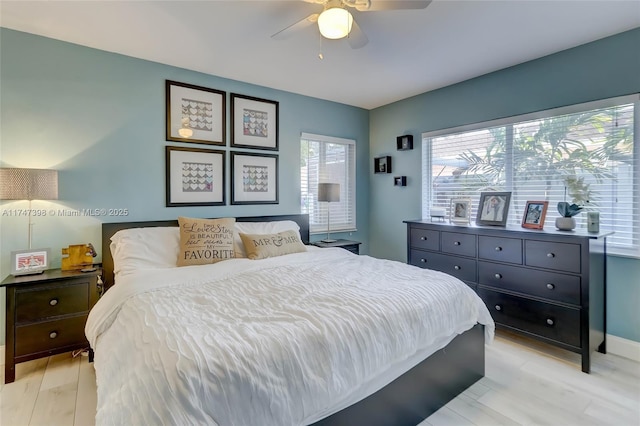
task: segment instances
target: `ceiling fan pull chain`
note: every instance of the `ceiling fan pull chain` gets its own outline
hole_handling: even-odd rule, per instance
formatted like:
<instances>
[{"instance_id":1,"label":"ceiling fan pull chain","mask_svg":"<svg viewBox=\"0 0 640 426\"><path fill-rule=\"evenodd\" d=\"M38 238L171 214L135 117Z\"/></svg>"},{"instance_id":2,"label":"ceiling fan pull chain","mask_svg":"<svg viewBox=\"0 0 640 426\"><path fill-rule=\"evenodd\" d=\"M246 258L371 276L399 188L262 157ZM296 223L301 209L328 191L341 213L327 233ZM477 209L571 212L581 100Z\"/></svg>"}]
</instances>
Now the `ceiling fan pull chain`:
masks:
<instances>
[{"instance_id":1,"label":"ceiling fan pull chain","mask_svg":"<svg viewBox=\"0 0 640 426\"><path fill-rule=\"evenodd\" d=\"M322 41L323 37L321 35L319 38L319 51L318 58L321 60L325 59L322 51Z\"/></svg>"}]
</instances>

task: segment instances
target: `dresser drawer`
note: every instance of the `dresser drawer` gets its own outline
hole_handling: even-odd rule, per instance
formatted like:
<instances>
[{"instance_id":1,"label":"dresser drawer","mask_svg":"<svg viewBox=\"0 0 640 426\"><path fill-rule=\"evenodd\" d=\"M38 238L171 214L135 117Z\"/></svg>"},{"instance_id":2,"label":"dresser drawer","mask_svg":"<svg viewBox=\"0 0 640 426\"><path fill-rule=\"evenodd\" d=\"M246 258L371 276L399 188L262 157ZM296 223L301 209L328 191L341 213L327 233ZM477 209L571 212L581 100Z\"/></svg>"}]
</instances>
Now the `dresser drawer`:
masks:
<instances>
[{"instance_id":1,"label":"dresser drawer","mask_svg":"<svg viewBox=\"0 0 640 426\"><path fill-rule=\"evenodd\" d=\"M517 264L522 264L522 239L482 236L479 236L479 257L484 259Z\"/></svg>"},{"instance_id":2,"label":"dresser drawer","mask_svg":"<svg viewBox=\"0 0 640 426\"><path fill-rule=\"evenodd\" d=\"M525 240L525 265L576 273L581 273L580 244L561 243L530 240Z\"/></svg>"},{"instance_id":3,"label":"dresser drawer","mask_svg":"<svg viewBox=\"0 0 640 426\"><path fill-rule=\"evenodd\" d=\"M527 299L479 288L478 293L486 304L495 322L522 331L534 334L576 347L580 347L580 309L566 308L551 304Z\"/></svg>"},{"instance_id":4,"label":"dresser drawer","mask_svg":"<svg viewBox=\"0 0 640 426\"><path fill-rule=\"evenodd\" d=\"M518 267L479 261L478 266L478 284L490 286L565 303L580 305L580 294L581 286L579 277L537 270L525 269Z\"/></svg>"},{"instance_id":5,"label":"dresser drawer","mask_svg":"<svg viewBox=\"0 0 640 426\"><path fill-rule=\"evenodd\" d=\"M67 346L80 344L86 340L84 333L84 327L87 319L87 315L80 316L22 326L17 327L16 331L15 345L17 357L25 355L33 354Z\"/></svg>"},{"instance_id":6,"label":"dresser drawer","mask_svg":"<svg viewBox=\"0 0 640 426\"><path fill-rule=\"evenodd\" d=\"M416 266L436 270L447 273L461 280L468 281L476 281L476 260L469 259L437 253L411 249L410 263Z\"/></svg>"},{"instance_id":7,"label":"dresser drawer","mask_svg":"<svg viewBox=\"0 0 640 426\"><path fill-rule=\"evenodd\" d=\"M441 251L443 252L466 256L475 257L476 255L476 236L468 234L449 232L441 232Z\"/></svg>"},{"instance_id":8,"label":"dresser drawer","mask_svg":"<svg viewBox=\"0 0 640 426\"><path fill-rule=\"evenodd\" d=\"M439 231L425 229L413 227L411 229L410 241L411 247L419 248L438 251L440 249L439 244L440 235Z\"/></svg>"},{"instance_id":9,"label":"dresser drawer","mask_svg":"<svg viewBox=\"0 0 640 426\"><path fill-rule=\"evenodd\" d=\"M53 287L37 288L16 291L16 319L17 323L31 322L61 315L65 315L89 311L89 281L78 281L71 285L62 285Z\"/></svg>"}]
</instances>

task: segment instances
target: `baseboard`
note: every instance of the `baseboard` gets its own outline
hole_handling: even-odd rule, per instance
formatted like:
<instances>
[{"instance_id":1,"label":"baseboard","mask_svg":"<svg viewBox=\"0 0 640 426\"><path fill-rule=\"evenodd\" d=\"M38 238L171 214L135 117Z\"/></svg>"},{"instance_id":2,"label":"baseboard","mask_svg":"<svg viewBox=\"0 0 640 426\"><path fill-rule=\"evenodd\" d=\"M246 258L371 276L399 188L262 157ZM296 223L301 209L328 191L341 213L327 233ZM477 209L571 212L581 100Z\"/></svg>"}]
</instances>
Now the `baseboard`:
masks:
<instances>
[{"instance_id":1,"label":"baseboard","mask_svg":"<svg viewBox=\"0 0 640 426\"><path fill-rule=\"evenodd\" d=\"M612 335L608 334L606 336L606 349L608 353L616 355L630 359L634 361L640 362L640 342L638 342Z\"/></svg>"}]
</instances>

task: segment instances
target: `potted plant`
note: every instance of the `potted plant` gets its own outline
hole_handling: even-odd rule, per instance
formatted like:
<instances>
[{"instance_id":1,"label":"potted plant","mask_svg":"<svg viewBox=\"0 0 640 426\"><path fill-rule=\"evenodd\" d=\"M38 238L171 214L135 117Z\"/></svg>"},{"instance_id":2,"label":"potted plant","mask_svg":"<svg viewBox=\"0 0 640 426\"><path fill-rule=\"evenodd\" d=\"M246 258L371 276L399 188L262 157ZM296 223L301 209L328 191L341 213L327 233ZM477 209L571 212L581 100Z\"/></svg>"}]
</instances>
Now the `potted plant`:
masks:
<instances>
[{"instance_id":1,"label":"potted plant","mask_svg":"<svg viewBox=\"0 0 640 426\"><path fill-rule=\"evenodd\" d=\"M573 217L582 211L582 207L575 204L570 204L564 201L558 203L557 207L558 211L562 216L556 219L555 224L558 230L572 230L576 227L576 223Z\"/></svg>"}]
</instances>

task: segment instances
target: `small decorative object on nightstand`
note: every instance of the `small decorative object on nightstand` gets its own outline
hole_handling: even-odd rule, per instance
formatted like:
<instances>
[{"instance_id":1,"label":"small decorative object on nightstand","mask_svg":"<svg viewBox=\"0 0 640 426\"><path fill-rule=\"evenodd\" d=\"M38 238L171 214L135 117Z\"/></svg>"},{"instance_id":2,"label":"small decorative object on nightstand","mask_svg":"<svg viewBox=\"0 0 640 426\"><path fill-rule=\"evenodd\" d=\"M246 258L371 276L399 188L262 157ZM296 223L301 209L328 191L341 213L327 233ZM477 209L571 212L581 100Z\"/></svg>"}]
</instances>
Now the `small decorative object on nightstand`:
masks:
<instances>
[{"instance_id":1,"label":"small decorative object on nightstand","mask_svg":"<svg viewBox=\"0 0 640 426\"><path fill-rule=\"evenodd\" d=\"M322 248L337 247L342 248L351 252L355 254L359 254L359 247L361 243L357 241L349 240L339 239L329 243L321 241L312 243L312 245Z\"/></svg>"},{"instance_id":2,"label":"small decorative object on nightstand","mask_svg":"<svg viewBox=\"0 0 640 426\"><path fill-rule=\"evenodd\" d=\"M405 135L401 136L397 136L397 150L401 151L406 150L412 150L413 148L413 136L411 135Z\"/></svg>"},{"instance_id":3,"label":"small decorative object on nightstand","mask_svg":"<svg viewBox=\"0 0 640 426\"><path fill-rule=\"evenodd\" d=\"M65 271L58 269L48 270L39 275L23 276L9 276L0 283L0 287L6 287L5 384L15 381L15 364L56 354L90 347L83 332L89 311L98 300L98 281L101 268L91 272ZM92 352L89 359L92 361Z\"/></svg>"}]
</instances>

